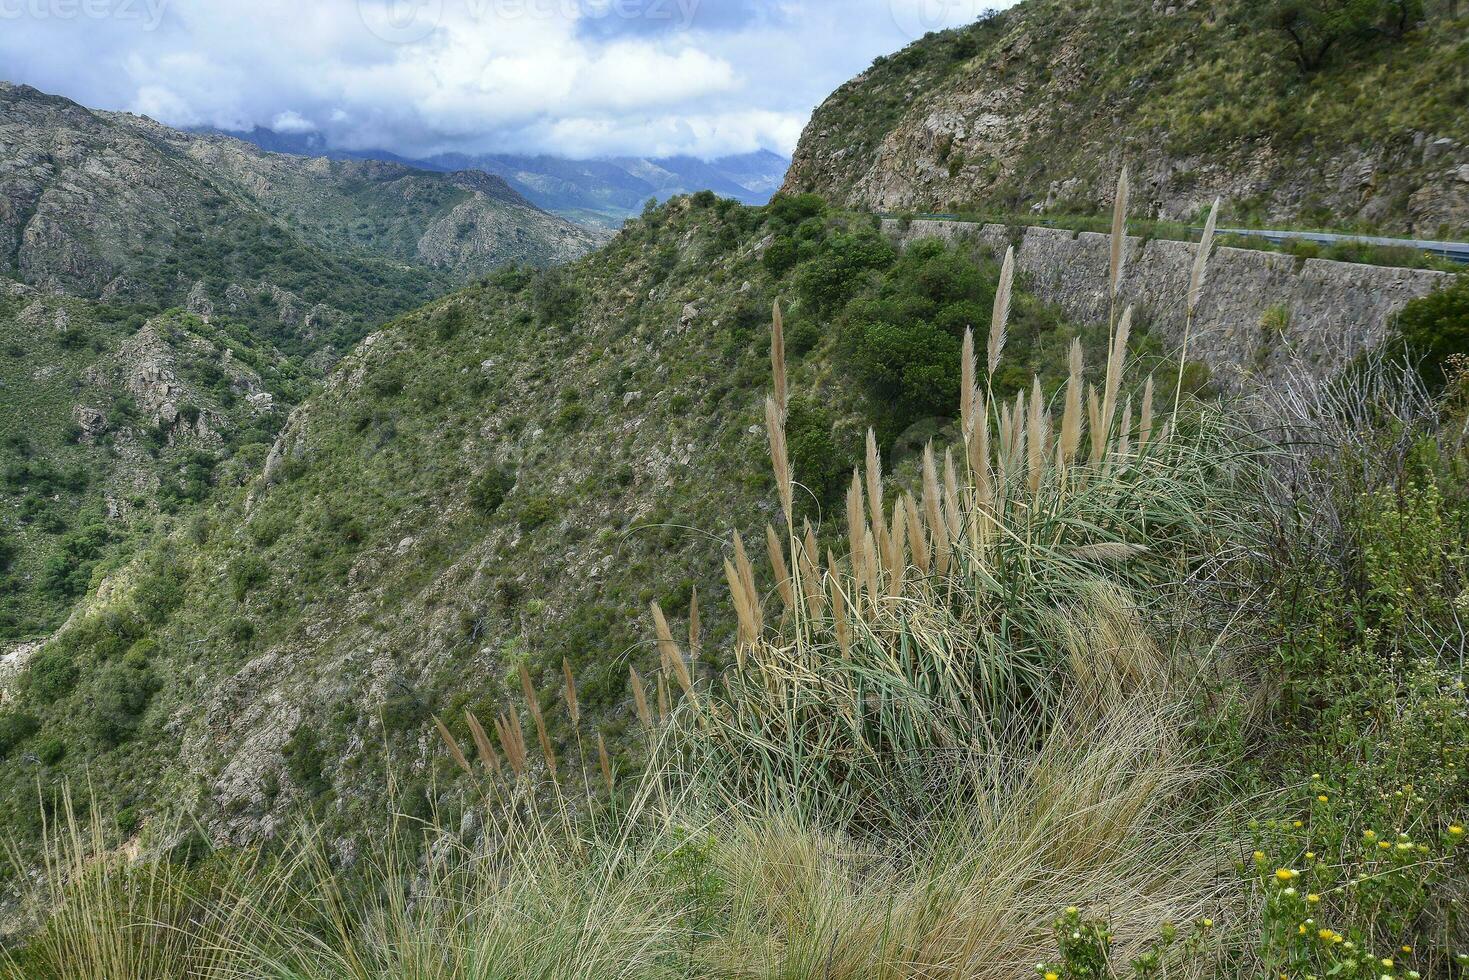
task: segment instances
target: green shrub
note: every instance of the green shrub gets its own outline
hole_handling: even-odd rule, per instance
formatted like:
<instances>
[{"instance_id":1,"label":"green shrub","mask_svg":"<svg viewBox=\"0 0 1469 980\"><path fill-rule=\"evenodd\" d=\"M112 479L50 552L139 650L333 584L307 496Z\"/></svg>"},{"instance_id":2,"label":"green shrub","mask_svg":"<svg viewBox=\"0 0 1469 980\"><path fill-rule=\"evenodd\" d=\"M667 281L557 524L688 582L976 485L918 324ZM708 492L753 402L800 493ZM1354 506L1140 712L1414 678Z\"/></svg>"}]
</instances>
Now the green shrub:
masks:
<instances>
[{"instance_id":1,"label":"green shrub","mask_svg":"<svg viewBox=\"0 0 1469 980\"><path fill-rule=\"evenodd\" d=\"M49 736L39 740L36 746L36 753L41 762L47 765L55 765L64 759L68 751L67 743L59 737Z\"/></svg>"},{"instance_id":2,"label":"green shrub","mask_svg":"<svg viewBox=\"0 0 1469 980\"><path fill-rule=\"evenodd\" d=\"M238 601L242 600L252 591L269 581L271 574L270 566L261 558L251 553L240 557L230 564L229 579L234 597Z\"/></svg>"},{"instance_id":3,"label":"green shrub","mask_svg":"<svg viewBox=\"0 0 1469 980\"><path fill-rule=\"evenodd\" d=\"M13 750L40 730L40 722L35 716L25 712L10 711L0 714L0 759L4 759Z\"/></svg>"},{"instance_id":4,"label":"green shrub","mask_svg":"<svg viewBox=\"0 0 1469 980\"><path fill-rule=\"evenodd\" d=\"M330 789L330 784L324 775L326 756L317 729L302 725L283 746L283 751L287 772L293 782L307 795L313 797L322 795Z\"/></svg>"},{"instance_id":5,"label":"green shrub","mask_svg":"<svg viewBox=\"0 0 1469 980\"><path fill-rule=\"evenodd\" d=\"M522 505L519 514L519 524L522 530L529 531L540 527L553 519L556 513L556 505L552 498L544 495L536 495L528 498Z\"/></svg>"},{"instance_id":6,"label":"green shrub","mask_svg":"<svg viewBox=\"0 0 1469 980\"><path fill-rule=\"evenodd\" d=\"M48 645L30 661L27 673L27 687L32 697L43 703L52 702L70 692L78 678L78 669L70 654Z\"/></svg>"},{"instance_id":7,"label":"green shrub","mask_svg":"<svg viewBox=\"0 0 1469 980\"><path fill-rule=\"evenodd\" d=\"M778 278L784 275L796 265L799 257L797 245L793 239L784 235L777 235L767 247L762 259L763 266L772 276Z\"/></svg>"},{"instance_id":8,"label":"green shrub","mask_svg":"<svg viewBox=\"0 0 1469 980\"><path fill-rule=\"evenodd\" d=\"M844 487L855 460L852 453L840 451L833 432L834 418L831 411L813 399L797 398L790 403L786 426L788 451L795 479L809 490L817 505L825 505ZM805 502L813 503L808 496Z\"/></svg>"},{"instance_id":9,"label":"green shrub","mask_svg":"<svg viewBox=\"0 0 1469 980\"><path fill-rule=\"evenodd\" d=\"M504 467L492 467L469 482L468 496L471 506L480 513L487 516L492 515L499 509L515 484L514 472Z\"/></svg>"},{"instance_id":10,"label":"green shrub","mask_svg":"<svg viewBox=\"0 0 1469 980\"><path fill-rule=\"evenodd\" d=\"M115 662L103 667L92 682L89 701L90 714L87 720L94 738L104 747L114 746L128 739L135 731L156 688L156 681L150 671Z\"/></svg>"},{"instance_id":11,"label":"green shrub","mask_svg":"<svg viewBox=\"0 0 1469 980\"><path fill-rule=\"evenodd\" d=\"M1425 380L1435 389L1442 388L1448 379L1452 359L1469 356L1469 275L1461 273L1450 286L1408 303L1398 315L1398 329L1400 341L1413 356L1423 357L1421 371Z\"/></svg>"}]
</instances>

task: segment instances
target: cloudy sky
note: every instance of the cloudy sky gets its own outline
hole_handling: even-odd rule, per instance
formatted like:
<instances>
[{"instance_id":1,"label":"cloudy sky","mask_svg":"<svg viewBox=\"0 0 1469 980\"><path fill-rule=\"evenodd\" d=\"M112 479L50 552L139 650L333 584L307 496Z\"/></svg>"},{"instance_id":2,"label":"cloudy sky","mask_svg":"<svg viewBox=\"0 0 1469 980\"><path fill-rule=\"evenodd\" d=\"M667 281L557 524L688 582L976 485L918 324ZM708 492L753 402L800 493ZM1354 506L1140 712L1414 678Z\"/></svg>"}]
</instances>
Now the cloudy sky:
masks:
<instances>
[{"instance_id":1,"label":"cloudy sky","mask_svg":"<svg viewBox=\"0 0 1469 980\"><path fill-rule=\"evenodd\" d=\"M97 107L142 112L171 125L318 131L334 148L385 149L415 157L448 150L552 153L569 156L694 154L707 157L765 147L788 153L813 109L835 86L929 30L963 24L1007 0L0 0L0 76Z\"/></svg>"}]
</instances>

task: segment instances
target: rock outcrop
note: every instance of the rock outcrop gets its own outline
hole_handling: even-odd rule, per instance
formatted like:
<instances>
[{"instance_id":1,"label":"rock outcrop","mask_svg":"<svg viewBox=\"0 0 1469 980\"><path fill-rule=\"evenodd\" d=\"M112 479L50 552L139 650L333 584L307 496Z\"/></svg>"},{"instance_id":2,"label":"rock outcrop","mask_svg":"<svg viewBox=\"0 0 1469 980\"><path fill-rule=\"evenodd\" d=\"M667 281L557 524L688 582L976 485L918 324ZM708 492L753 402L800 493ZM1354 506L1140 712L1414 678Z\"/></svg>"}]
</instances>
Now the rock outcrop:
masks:
<instances>
[{"instance_id":1,"label":"rock outcrop","mask_svg":"<svg viewBox=\"0 0 1469 980\"><path fill-rule=\"evenodd\" d=\"M1121 165L1132 168L1135 214L1191 221L1218 196L1230 221L1354 224L1425 239L1469 236L1469 114L1451 108L1462 101L1457 86L1469 51L1463 21L1429 20L1404 36L1342 46L1321 70L1303 76L1263 16L1268 5L1235 0L1180 3L1166 16L1147 0L1101 0L1081 5L1055 0L1026 0L967 29L931 34L844 85L816 111L797 148L784 190L817 192L840 204L888 212L974 210L992 214L1106 212Z\"/></svg>"}]
</instances>

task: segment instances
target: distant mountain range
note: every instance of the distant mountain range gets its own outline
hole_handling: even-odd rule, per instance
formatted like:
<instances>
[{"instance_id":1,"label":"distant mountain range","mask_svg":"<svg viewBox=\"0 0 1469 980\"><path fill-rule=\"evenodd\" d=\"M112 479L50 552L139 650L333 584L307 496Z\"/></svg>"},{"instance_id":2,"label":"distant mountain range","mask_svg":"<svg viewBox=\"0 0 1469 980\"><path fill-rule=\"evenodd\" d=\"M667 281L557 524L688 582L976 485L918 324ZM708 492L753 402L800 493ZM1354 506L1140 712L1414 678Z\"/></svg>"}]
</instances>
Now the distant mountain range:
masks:
<instances>
[{"instance_id":1,"label":"distant mountain range","mask_svg":"<svg viewBox=\"0 0 1469 980\"><path fill-rule=\"evenodd\" d=\"M416 160L382 150L357 151L332 149L319 133L283 133L259 127L249 131L210 131L244 140L268 151L298 155L386 161L441 172L481 170L504 179L514 189L538 207L577 222L615 227L638 213L650 198L661 200L706 189L749 205L763 205L781 187L791 160L768 149L706 161L690 156L655 158L623 157L577 160L547 155L491 154L440 154Z\"/></svg>"}]
</instances>

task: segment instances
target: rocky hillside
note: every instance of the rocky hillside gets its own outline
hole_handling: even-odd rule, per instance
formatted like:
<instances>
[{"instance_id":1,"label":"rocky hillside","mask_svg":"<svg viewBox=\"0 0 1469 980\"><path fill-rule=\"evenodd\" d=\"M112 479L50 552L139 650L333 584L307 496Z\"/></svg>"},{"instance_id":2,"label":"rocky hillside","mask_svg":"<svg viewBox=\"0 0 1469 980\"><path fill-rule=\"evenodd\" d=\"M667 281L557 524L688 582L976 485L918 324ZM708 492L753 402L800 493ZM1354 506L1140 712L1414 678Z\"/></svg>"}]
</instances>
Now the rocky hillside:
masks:
<instances>
[{"instance_id":1,"label":"rocky hillside","mask_svg":"<svg viewBox=\"0 0 1469 980\"><path fill-rule=\"evenodd\" d=\"M466 704L488 717L516 685L521 662L551 698L565 661L578 676L583 706L618 752L629 752L627 670L657 664L645 618L649 599L682 618L699 592L711 650L732 620L717 604L720 560L737 530L755 547L775 514L761 416L767 382L770 303L785 297L794 393L788 429L804 512L825 540L869 423L900 466L926 438L943 432L957 398L959 333L992 305L997 263L978 245L931 243L896 252L866 216L826 212L818 200L795 198L756 211L700 194L649 213L594 256L548 273L503 272L370 334L289 419L267 455L194 519L159 526L138 559L109 568L71 622L47 643L15 651L5 689L15 732L0 772L0 810L24 839L34 832L37 779L46 798L89 771L101 805L124 811L124 833L176 803L198 818L215 845L268 839L303 804L325 817L347 856L362 813L380 806L392 776L409 812L422 812L454 777L438 766L432 714L460 727ZM1049 308L1018 295L1000 393L1011 392L1038 368L1049 384L1060 381L1073 329ZM1093 353L1106 341L1091 327L1082 334Z\"/></svg>"},{"instance_id":2,"label":"rocky hillside","mask_svg":"<svg viewBox=\"0 0 1469 980\"><path fill-rule=\"evenodd\" d=\"M332 161L266 153L237 139L181 133L139 116L95 111L27 87L0 83L0 272L28 284L90 296L126 295L178 302L202 279L216 303L226 285L269 278L317 303L390 307L394 293L443 279L463 281L510 262L547 265L577 257L596 245L596 235L533 207L499 179L477 172L442 174L376 161ZM267 274L274 268L292 281Z\"/></svg>"},{"instance_id":3,"label":"rocky hillside","mask_svg":"<svg viewBox=\"0 0 1469 980\"><path fill-rule=\"evenodd\" d=\"M602 237L535 208L499 179L480 172L442 173L371 161L332 161L266 153L238 140L181 133L132 115L96 112L32 89L0 84L0 489L0 643L43 636L65 619L98 565L122 559L158 526L183 517L244 469L257 469L286 414L370 328L507 263L546 266L578 257Z\"/></svg>"},{"instance_id":4,"label":"rocky hillside","mask_svg":"<svg viewBox=\"0 0 1469 980\"><path fill-rule=\"evenodd\" d=\"M1135 211L1164 218L1191 220L1218 194L1225 199L1225 221L1360 227L1430 237L1469 236L1469 52L1469 21L1456 4L1372 2L1348 5L1276 4L1242 0L1026 0L967 29L930 35L846 84L817 111L796 152L786 189L816 191L848 205L890 211L968 208L995 213L1104 211L1122 162L1133 168ZM1311 13L1326 6L1344 12L1337 22Z\"/></svg>"},{"instance_id":5,"label":"rocky hillside","mask_svg":"<svg viewBox=\"0 0 1469 980\"><path fill-rule=\"evenodd\" d=\"M287 409L311 389L315 371L264 341L238 321L205 319L182 310L148 315L138 309L49 294L13 281L0 280L0 562L0 641L43 636L64 619L72 604L93 586L92 572L160 528L182 519L220 486L238 482L258 469Z\"/></svg>"}]
</instances>

